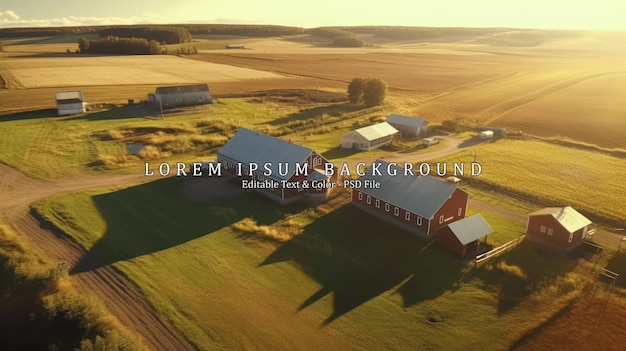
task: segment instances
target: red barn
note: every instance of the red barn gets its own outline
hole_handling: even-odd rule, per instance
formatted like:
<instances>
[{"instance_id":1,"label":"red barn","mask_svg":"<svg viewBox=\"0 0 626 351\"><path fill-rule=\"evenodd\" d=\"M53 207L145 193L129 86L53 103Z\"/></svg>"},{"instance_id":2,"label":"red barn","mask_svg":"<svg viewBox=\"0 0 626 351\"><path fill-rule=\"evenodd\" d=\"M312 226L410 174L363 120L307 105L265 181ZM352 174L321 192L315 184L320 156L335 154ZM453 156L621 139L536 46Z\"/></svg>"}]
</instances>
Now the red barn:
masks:
<instances>
[{"instance_id":1,"label":"red barn","mask_svg":"<svg viewBox=\"0 0 626 351\"><path fill-rule=\"evenodd\" d=\"M568 205L567 207L556 207L546 208L529 214L526 235L528 239L562 251L568 251L581 244L586 237L589 226L592 222Z\"/></svg>"},{"instance_id":2,"label":"red barn","mask_svg":"<svg viewBox=\"0 0 626 351\"><path fill-rule=\"evenodd\" d=\"M435 240L442 246L448 250L459 255L463 259L467 254L475 251L478 244L479 240L494 232L480 214L475 215L461 219L446 226L438 230Z\"/></svg>"},{"instance_id":3,"label":"red barn","mask_svg":"<svg viewBox=\"0 0 626 351\"><path fill-rule=\"evenodd\" d=\"M326 163L331 163L312 149L241 127L235 134L217 153L217 160L221 168L227 172L241 177L243 183L253 184L249 187L256 190L283 205L304 198L326 199L331 189L329 183L336 180L336 175L326 176L324 171ZM293 185L302 185L305 180L309 187L300 186L294 188ZM268 184L276 185L270 187Z\"/></svg>"},{"instance_id":4,"label":"red barn","mask_svg":"<svg viewBox=\"0 0 626 351\"><path fill-rule=\"evenodd\" d=\"M352 189L352 198L351 203L359 208L384 220L390 222L424 238L430 238L440 228L465 217L468 199L468 194L453 183L428 176L405 175L405 169L378 159L364 171L364 175L359 178L361 186ZM373 171L374 164L379 164L380 175Z\"/></svg>"}]
</instances>

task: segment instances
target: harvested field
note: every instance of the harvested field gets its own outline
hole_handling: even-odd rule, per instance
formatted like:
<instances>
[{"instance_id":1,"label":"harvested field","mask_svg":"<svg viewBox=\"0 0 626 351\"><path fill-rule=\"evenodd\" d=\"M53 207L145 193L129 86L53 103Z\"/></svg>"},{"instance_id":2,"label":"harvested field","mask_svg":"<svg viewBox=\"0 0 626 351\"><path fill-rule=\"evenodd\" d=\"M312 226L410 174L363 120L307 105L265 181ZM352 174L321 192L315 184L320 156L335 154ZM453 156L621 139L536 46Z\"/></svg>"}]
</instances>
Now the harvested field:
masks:
<instances>
[{"instance_id":1,"label":"harvested field","mask_svg":"<svg viewBox=\"0 0 626 351\"><path fill-rule=\"evenodd\" d=\"M49 87L142 84L187 84L209 82L235 81L249 79L280 78L278 74L256 70L211 63L188 60L179 57L169 56L94 56L86 57L15 58L10 60L4 60L0 65L0 73L4 78L8 88L16 89Z\"/></svg>"},{"instance_id":2,"label":"harvested field","mask_svg":"<svg viewBox=\"0 0 626 351\"><path fill-rule=\"evenodd\" d=\"M626 101L623 97L623 88L626 84L626 73L605 75L579 82L543 99L528 104L505 114L494 122L500 125L523 130L533 134L551 137L565 136L609 148L626 148L626 117Z\"/></svg>"},{"instance_id":3,"label":"harvested field","mask_svg":"<svg viewBox=\"0 0 626 351\"><path fill-rule=\"evenodd\" d=\"M384 79L391 87L395 88L420 92L436 92L499 77L511 73L508 69L495 67L486 59L476 59L470 66L462 55L429 55L390 53L328 54L269 54L205 54L192 57L199 60L282 73L347 82L356 77L375 77Z\"/></svg>"}]
</instances>

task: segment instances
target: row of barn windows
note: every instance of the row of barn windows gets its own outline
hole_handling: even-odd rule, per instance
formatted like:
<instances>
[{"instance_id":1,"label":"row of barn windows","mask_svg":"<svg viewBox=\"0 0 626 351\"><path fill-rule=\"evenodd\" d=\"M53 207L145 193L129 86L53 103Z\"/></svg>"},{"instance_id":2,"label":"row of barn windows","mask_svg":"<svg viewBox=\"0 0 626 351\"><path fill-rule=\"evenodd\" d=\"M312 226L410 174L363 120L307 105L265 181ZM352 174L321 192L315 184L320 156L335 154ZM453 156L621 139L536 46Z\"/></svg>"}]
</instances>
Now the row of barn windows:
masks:
<instances>
[{"instance_id":1,"label":"row of barn windows","mask_svg":"<svg viewBox=\"0 0 626 351\"><path fill-rule=\"evenodd\" d=\"M405 213L405 220L410 222L411 218L411 213L407 211ZM375 199L375 205L376 209L381 207L381 203L380 199ZM399 216L400 209L396 206L394 206L394 214L395 216ZM386 212L390 212L390 204L385 202L384 207L384 208ZM372 200L371 196L367 195L366 200L367 204L371 204ZM422 225L422 217L418 216L417 217L417 225ZM363 193L359 191L358 195L358 199L361 200L363 199ZM441 216L441 221L443 221L443 216Z\"/></svg>"},{"instance_id":2,"label":"row of barn windows","mask_svg":"<svg viewBox=\"0 0 626 351\"><path fill-rule=\"evenodd\" d=\"M553 236L553 229L544 225L541 225L540 228L540 232L549 236ZM568 243L571 243L573 239L573 233L570 233L568 240Z\"/></svg>"},{"instance_id":3,"label":"row of barn windows","mask_svg":"<svg viewBox=\"0 0 626 351\"><path fill-rule=\"evenodd\" d=\"M410 221L411 217L411 213L407 211L405 213L405 220ZM386 212L390 212L390 204L386 202L384 207ZM399 209L396 205L394 208L394 215L399 217ZM380 200L376 198L375 203L375 207L380 209ZM371 197L369 194L366 198L366 203L371 205ZM422 224L422 217L417 216L417 224L420 225ZM361 200L363 199L363 193L358 191L358 199ZM442 214L439 218L439 222L441 225L444 221L444 217ZM458 216L461 216L462 212L462 206L458 210ZM551 228L550 231L551 234Z\"/></svg>"}]
</instances>

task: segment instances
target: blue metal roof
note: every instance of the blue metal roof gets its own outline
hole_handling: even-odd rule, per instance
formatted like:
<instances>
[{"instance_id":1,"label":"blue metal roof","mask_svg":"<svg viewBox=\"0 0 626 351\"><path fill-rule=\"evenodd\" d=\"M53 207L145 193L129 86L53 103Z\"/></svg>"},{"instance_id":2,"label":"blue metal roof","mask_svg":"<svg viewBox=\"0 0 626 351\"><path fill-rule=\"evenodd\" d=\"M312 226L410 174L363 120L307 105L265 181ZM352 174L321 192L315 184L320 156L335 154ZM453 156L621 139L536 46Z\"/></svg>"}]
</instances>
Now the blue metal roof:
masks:
<instances>
[{"instance_id":1,"label":"blue metal roof","mask_svg":"<svg viewBox=\"0 0 626 351\"><path fill-rule=\"evenodd\" d=\"M392 114L387 117L386 122L393 124L403 125L413 127L421 127L429 122L417 117L407 116L396 114Z\"/></svg>"},{"instance_id":2,"label":"blue metal roof","mask_svg":"<svg viewBox=\"0 0 626 351\"><path fill-rule=\"evenodd\" d=\"M381 183L379 188L369 189L362 188L358 190L426 218L432 219L435 214L441 207L452 195L457 188L455 184L429 176L405 175L402 167L394 166L384 161L378 160L374 162L381 164L379 168L381 175L373 175L373 166L371 165L364 171L365 175L358 178L361 180L373 180ZM397 171L395 176L388 175L387 168L389 166Z\"/></svg>"},{"instance_id":3,"label":"blue metal roof","mask_svg":"<svg viewBox=\"0 0 626 351\"><path fill-rule=\"evenodd\" d=\"M268 135L244 128L240 128L236 133L217 153L219 157L227 159L233 162L241 162L245 170L251 163L257 163L260 173L264 172L263 165L269 162L272 173L271 177L280 180L286 180L290 178L294 175L296 168L296 164L302 164L313 151L312 149L285 141ZM279 164L283 164L282 170L285 170L285 162L288 169L287 175L279 175ZM309 174L312 174L313 169L308 169Z\"/></svg>"}]
</instances>

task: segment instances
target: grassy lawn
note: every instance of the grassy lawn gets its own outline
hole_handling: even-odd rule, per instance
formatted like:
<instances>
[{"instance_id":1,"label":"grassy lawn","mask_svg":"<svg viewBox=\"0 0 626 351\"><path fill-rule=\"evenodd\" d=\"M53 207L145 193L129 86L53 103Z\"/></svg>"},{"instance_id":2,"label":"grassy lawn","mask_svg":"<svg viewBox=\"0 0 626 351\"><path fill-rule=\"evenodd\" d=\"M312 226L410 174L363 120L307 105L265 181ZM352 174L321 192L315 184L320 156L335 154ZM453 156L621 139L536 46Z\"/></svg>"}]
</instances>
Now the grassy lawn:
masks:
<instances>
[{"instance_id":1,"label":"grassy lawn","mask_svg":"<svg viewBox=\"0 0 626 351\"><path fill-rule=\"evenodd\" d=\"M143 161L157 160L161 162L186 162L206 159L228 140L240 126L279 136L315 148L321 147L320 152L337 147L341 135L348 133L354 125L367 126L371 118L379 118L366 112L363 116L349 116L344 120L343 112L357 112L364 107L339 105L320 105L304 108L273 102L258 103L250 99L222 99L219 103L210 105L199 111L193 110L184 115L166 115L165 119L160 119L158 111L153 111L151 116L142 117L139 109L148 107L137 106L66 117L58 117L53 109L1 116L0 121L4 132L0 142L0 161L9 164L32 177L46 179L79 175L84 173L108 171L119 172L137 172ZM125 148L125 143L141 143L147 147L144 153L129 155ZM371 152L382 154L389 151L378 150ZM363 156L357 153L354 157Z\"/></svg>"},{"instance_id":2,"label":"grassy lawn","mask_svg":"<svg viewBox=\"0 0 626 351\"><path fill-rule=\"evenodd\" d=\"M506 348L523 334L549 317L578 292L578 275L572 272L578 261L550 257L525 244L482 267L475 268L431 244L363 214L346 203L346 197L309 209L299 205L280 207L252 193L191 203L183 194L187 181L211 181L172 178L115 191L107 190L82 192L44 200L36 205L37 211L78 241L90 252L71 273L93 269L104 264L113 264L139 286L159 312L173 322L199 349L304 349L312 345L322 349L417 349ZM509 233L520 228L485 214L497 233Z\"/></svg>"},{"instance_id":3,"label":"grassy lawn","mask_svg":"<svg viewBox=\"0 0 626 351\"><path fill-rule=\"evenodd\" d=\"M468 177L470 182L478 182L526 196L540 203L553 206L571 206L592 218L605 218L622 221L626 216L626 209L623 205L623 175L626 170L626 164L623 159L606 155L601 153L564 147L543 142L527 140L499 140L493 143L486 143L437 161L444 162L462 162L471 163L474 159L482 165L482 174L473 178Z\"/></svg>"}]
</instances>

